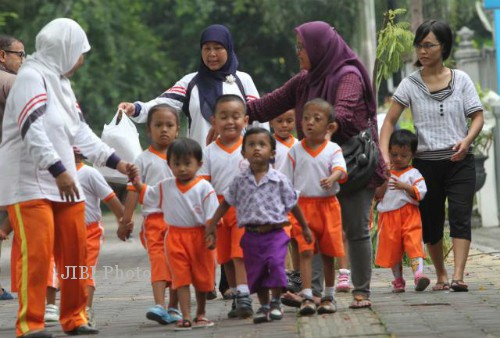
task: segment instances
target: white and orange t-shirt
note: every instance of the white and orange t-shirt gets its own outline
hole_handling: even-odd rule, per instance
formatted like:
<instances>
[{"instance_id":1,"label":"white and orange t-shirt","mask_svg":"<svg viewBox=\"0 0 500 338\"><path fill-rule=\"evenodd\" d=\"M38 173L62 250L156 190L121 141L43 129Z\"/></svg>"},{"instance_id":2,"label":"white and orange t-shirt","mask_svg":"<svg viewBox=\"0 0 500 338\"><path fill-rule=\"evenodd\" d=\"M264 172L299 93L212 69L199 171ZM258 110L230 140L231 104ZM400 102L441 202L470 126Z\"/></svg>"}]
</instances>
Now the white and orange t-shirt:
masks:
<instances>
[{"instance_id":1,"label":"white and orange t-shirt","mask_svg":"<svg viewBox=\"0 0 500 338\"><path fill-rule=\"evenodd\" d=\"M86 198L85 201L85 222L87 225L101 221L102 215L100 207L100 200L108 201L116 195L110 186L109 186L100 172L94 168L81 163L76 165L77 171L77 176Z\"/></svg>"},{"instance_id":2,"label":"white and orange t-shirt","mask_svg":"<svg viewBox=\"0 0 500 338\"><path fill-rule=\"evenodd\" d=\"M168 167L166 155L159 152L151 146L144 151L136 158L135 163L140 171L141 181L148 185L155 185L165 179L174 177L169 166ZM163 212L158 206L150 206L142 205L142 214L144 218L151 214ZM136 191L133 185L129 184L126 190L132 191Z\"/></svg>"},{"instance_id":3,"label":"white and orange t-shirt","mask_svg":"<svg viewBox=\"0 0 500 338\"><path fill-rule=\"evenodd\" d=\"M163 213L165 222L171 226L180 227L190 227L205 226L208 220L213 217L219 204L214 189L209 182L201 177L197 177L192 182L187 185L183 185L175 178L169 178L164 180L153 186L144 185L140 195L140 202L146 207L159 207Z\"/></svg>"},{"instance_id":4,"label":"white and orange t-shirt","mask_svg":"<svg viewBox=\"0 0 500 338\"><path fill-rule=\"evenodd\" d=\"M294 188L300 192L300 197L326 197L336 195L340 189L339 184L347 180L347 173L345 160L342 154L342 150L338 144L325 140L323 144L315 150L309 149L306 144L305 138L290 149L287 159L280 170L292 181ZM335 169L343 172L340 182L335 182L331 189L326 190L321 187L320 182L321 180L330 176Z\"/></svg>"},{"instance_id":5,"label":"white and orange t-shirt","mask_svg":"<svg viewBox=\"0 0 500 338\"><path fill-rule=\"evenodd\" d=\"M274 168L278 170L285 164L288 153L290 150L292 146L293 146L300 141L291 135L290 136L287 140L282 139L278 136L275 134L274 136L276 140L276 152L275 159Z\"/></svg>"},{"instance_id":6,"label":"white and orange t-shirt","mask_svg":"<svg viewBox=\"0 0 500 338\"><path fill-rule=\"evenodd\" d=\"M210 181L218 195L223 195L235 177L250 167L248 162L241 153L243 137L240 137L239 141L229 148L223 145L219 138L214 142L205 148L203 155L203 164L198 173L198 175L203 177Z\"/></svg>"},{"instance_id":7,"label":"white and orange t-shirt","mask_svg":"<svg viewBox=\"0 0 500 338\"><path fill-rule=\"evenodd\" d=\"M395 189L387 189L383 198L378 204L377 209L380 212L386 212L399 209L408 203L416 205L424 198L427 192L427 188L423 177L419 171L411 166L401 171L391 170L391 176L404 183L412 185L414 191L418 199L415 199L408 194L405 190Z\"/></svg>"}]
</instances>

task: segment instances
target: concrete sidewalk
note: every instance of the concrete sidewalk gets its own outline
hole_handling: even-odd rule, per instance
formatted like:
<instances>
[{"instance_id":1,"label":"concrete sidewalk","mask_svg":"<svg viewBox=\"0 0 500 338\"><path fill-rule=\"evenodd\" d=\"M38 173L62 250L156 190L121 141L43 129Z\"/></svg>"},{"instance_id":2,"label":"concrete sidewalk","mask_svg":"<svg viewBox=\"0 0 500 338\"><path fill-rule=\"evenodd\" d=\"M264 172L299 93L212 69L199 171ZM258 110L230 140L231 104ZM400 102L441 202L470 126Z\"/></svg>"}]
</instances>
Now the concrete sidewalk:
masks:
<instances>
[{"instance_id":1,"label":"concrete sidewalk","mask_svg":"<svg viewBox=\"0 0 500 338\"><path fill-rule=\"evenodd\" d=\"M106 217L106 241L101 252L96 280L97 284L94 306L101 337L163 337L167 336L184 337L219 337L223 338L238 337L357 337L361 336L380 337L394 336L419 337L500 337L500 254L488 254L475 249L471 251L468 263L466 280L471 290L467 293L441 292L426 291L419 293L414 292L410 269L406 267L407 293L392 295L390 282L392 277L389 269L374 269L372 285L373 309L352 310L348 308L351 298L349 294L336 295L339 309L337 314L298 318L293 308L286 308L284 320L266 324L254 325L251 320L229 320L226 315L231 303L220 299L207 302L207 317L215 321L215 327L185 332L175 332L172 326L162 326L145 319L145 311L154 303L149 282L148 258L136 235L132 241L123 243L116 238L113 217ZM0 337L14 337L17 306L17 301L0 301ZM475 230L478 234L477 246L489 252L498 252L500 247L500 228ZM10 290L9 271L10 242L3 245L0 266L3 270L0 276L3 286ZM48 329L58 337L65 336L59 325L55 324ZM432 279L434 275L431 266L426 266L426 272ZM486 244L480 237L497 239ZM259 306L254 299L254 310Z\"/></svg>"}]
</instances>

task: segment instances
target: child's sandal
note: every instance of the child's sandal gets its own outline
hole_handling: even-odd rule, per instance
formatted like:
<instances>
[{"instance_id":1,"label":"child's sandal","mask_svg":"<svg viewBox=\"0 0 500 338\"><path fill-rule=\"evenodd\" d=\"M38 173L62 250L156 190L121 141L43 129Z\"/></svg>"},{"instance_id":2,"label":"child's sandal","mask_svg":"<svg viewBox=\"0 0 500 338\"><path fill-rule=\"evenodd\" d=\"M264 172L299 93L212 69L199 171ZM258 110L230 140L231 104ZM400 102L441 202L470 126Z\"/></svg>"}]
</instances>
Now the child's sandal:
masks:
<instances>
[{"instance_id":1,"label":"child's sandal","mask_svg":"<svg viewBox=\"0 0 500 338\"><path fill-rule=\"evenodd\" d=\"M174 330L177 331L182 331L191 330L192 328L192 324L190 320L184 319L180 321L178 321L176 326Z\"/></svg>"},{"instance_id":2,"label":"child's sandal","mask_svg":"<svg viewBox=\"0 0 500 338\"><path fill-rule=\"evenodd\" d=\"M332 314L336 312L337 310L336 302L332 296L326 296L321 298L321 303L317 310L318 315L319 314Z\"/></svg>"},{"instance_id":3,"label":"child's sandal","mask_svg":"<svg viewBox=\"0 0 500 338\"><path fill-rule=\"evenodd\" d=\"M193 328L205 328L212 327L214 326L214 322L210 320L205 317L198 317L193 320Z\"/></svg>"},{"instance_id":4,"label":"child's sandal","mask_svg":"<svg viewBox=\"0 0 500 338\"><path fill-rule=\"evenodd\" d=\"M316 313L316 305L313 299L308 298L304 298L302 301L299 311L299 315L301 316L305 316L312 315Z\"/></svg>"}]
</instances>

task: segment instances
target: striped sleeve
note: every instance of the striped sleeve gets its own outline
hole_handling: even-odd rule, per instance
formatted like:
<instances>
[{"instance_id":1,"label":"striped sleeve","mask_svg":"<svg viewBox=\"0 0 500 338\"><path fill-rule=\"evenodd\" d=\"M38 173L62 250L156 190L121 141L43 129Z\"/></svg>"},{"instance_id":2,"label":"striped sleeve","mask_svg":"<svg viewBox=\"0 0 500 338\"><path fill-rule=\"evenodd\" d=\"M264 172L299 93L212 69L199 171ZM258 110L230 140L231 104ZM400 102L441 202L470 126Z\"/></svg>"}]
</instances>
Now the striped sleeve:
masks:
<instances>
[{"instance_id":1,"label":"striped sleeve","mask_svg":"<svg viewBox=\"0 0 500 338\"><path fill-rule=\"evenodd\" d=\"M150 101L146 102L142 102L138 101L134 103L140 107L138 114L132 118L135 122L140 123L145 123L150 109L154 106L158 104L166 104L174 108L179 112L181 111L185 100L187 88L189 83L194 77L197 73L192 73L185 76L174 84L173 86L169 88L156 98Z\"/></svg>"},{"instance_id":2,"label":"striped sleeve","mask_svg":"<svg viewBox=\"0 0 500 338\"><path fill-rule=\"evenodd\" d=\"M464 105L464 110L465 116L469 116L473 113L478 111L482 111L483 107L476 89L472 81L469 76L465 72L461 75L465 78L463 79L464 85L462 90L462 94Z\"/></svg>"}]
</instances>

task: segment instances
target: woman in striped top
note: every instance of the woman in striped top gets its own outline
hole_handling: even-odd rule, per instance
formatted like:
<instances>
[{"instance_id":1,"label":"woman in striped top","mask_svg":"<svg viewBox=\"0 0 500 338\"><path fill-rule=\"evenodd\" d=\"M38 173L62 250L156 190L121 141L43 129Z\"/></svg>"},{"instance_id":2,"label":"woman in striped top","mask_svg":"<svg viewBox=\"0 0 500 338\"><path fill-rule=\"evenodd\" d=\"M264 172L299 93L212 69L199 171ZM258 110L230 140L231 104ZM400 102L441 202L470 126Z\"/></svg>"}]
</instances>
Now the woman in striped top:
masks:
<instances>
[{"instance_id":1,"label":"woman in striped top","mask_svg":"<svg viewBox=\"0 0 500 338\"><path fill-rule=\"evenodd\" d=\"M462 281L471 241L471 217L475 183L474 157L471 152L471 144L482 128L484 122L482 105L473 83L467 74L459 70L447 68L443 63L450 55L453 39L451 29L447 23L434 20L428 20L418 27L416 33L414 43L418 58L416 65L421 68L403 80L394 95L394 101L384 122L381 132L381 148L385 162L389 163L388 141L398 119L405 108L410 107L418 137L418 147L413 164L422 174L427 184L428 190L427 196L420 205L423 228L423 238L427 246L437 274L437 282L433 290L447 290L451 287L455 291L467 291L469 287ZM445 203L448 199L448 215L454 255L454 272L450 287L443 257L443 234L445 218Z\"/></svg>"}]
</instances>

